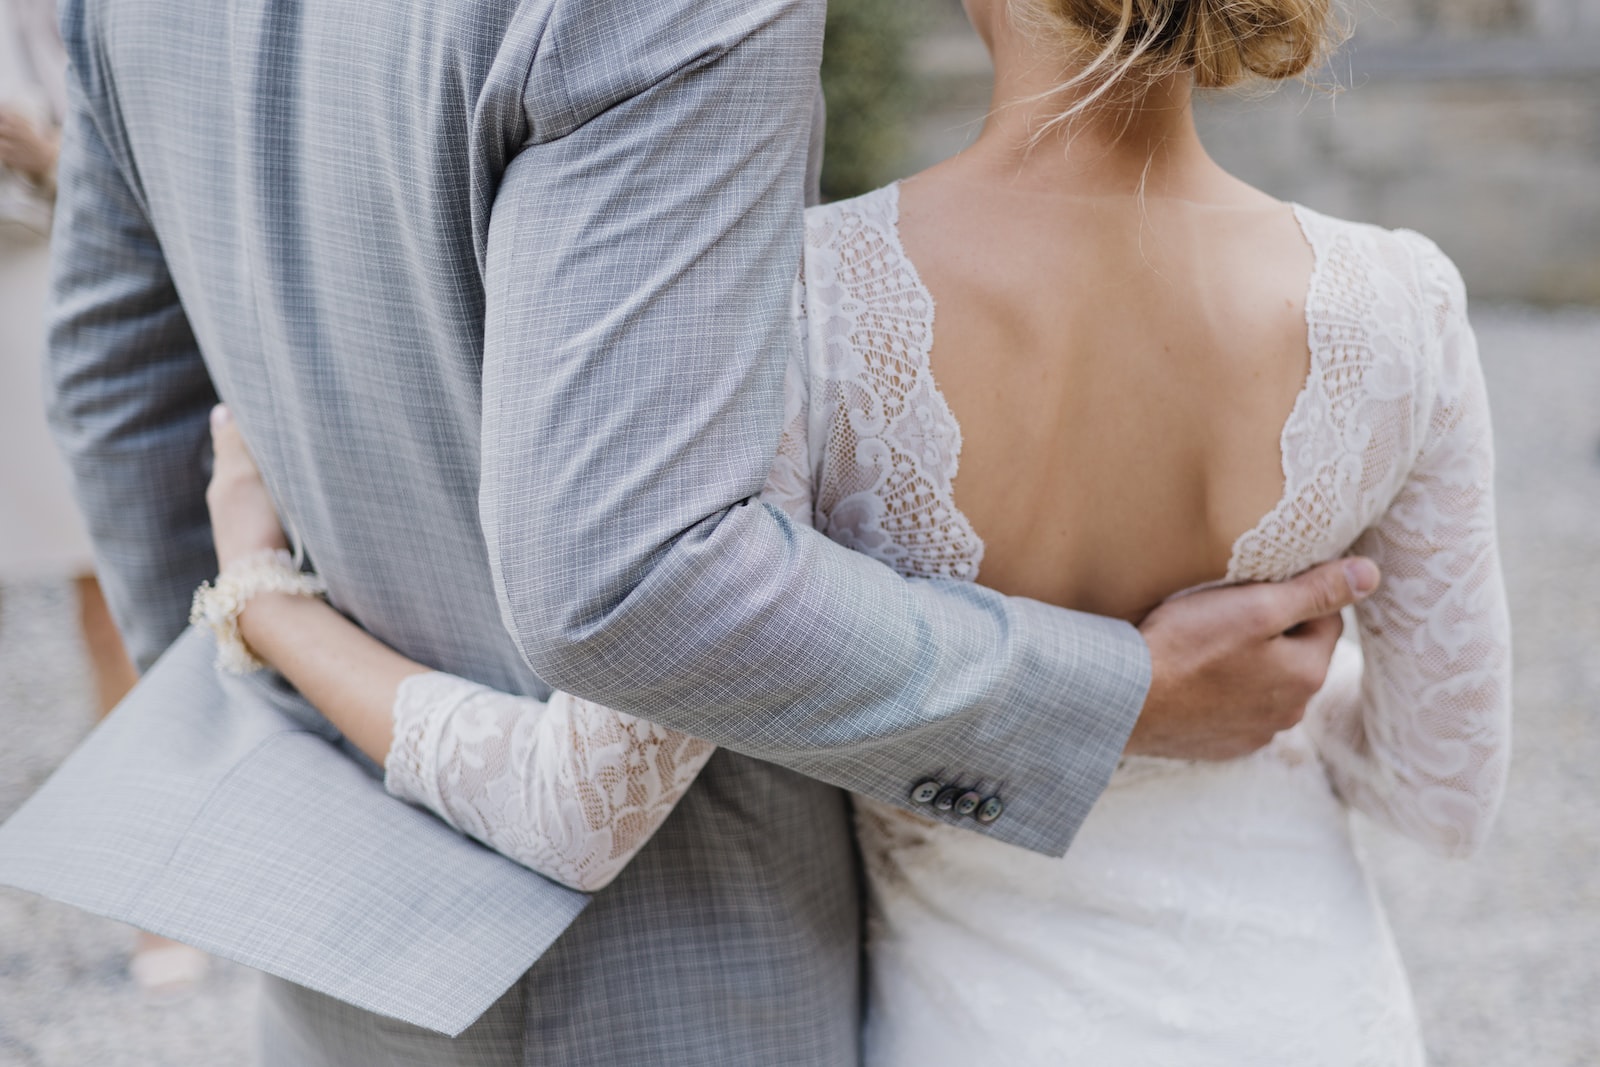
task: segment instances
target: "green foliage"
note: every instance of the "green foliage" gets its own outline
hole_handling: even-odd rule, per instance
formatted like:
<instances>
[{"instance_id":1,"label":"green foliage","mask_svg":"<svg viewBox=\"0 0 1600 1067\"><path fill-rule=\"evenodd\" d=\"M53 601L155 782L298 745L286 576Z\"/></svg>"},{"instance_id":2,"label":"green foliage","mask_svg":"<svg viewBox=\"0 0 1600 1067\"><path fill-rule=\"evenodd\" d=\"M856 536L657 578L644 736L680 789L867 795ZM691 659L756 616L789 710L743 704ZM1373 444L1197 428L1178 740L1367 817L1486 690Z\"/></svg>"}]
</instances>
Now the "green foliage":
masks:
<instances>
[{"instance_id":1,"label":"green foliage","mask_svg":"<svg viewBox=\"0 0 1600 1067\"><path fill-rule=\"evenodd\" d=\"M829 0L821 78L827 106L827 136L821 187L826 199L839 199L864 193L897 177L894 169L906 155L909 117L918 97L909 59L909 45L923 24L922 0Z\"/></svg>"}]
</instances>

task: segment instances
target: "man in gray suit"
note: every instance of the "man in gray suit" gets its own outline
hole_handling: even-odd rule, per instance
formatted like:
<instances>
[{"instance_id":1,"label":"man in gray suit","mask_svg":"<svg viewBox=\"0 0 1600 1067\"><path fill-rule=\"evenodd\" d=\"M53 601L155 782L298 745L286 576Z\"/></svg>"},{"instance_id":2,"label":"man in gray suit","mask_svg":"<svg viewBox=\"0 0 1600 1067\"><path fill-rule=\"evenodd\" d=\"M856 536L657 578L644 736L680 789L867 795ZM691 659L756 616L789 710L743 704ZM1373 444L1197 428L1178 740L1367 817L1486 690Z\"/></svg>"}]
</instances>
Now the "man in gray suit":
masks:
<instances>
[{"instance_id":1,"label":"man in gray suit","mask_svg":"<svg viewBox=\"0 0 1600 1067\"><path fill-rule=\"evenodd\" d=\"M1062 854L1124 750L1218 758L1248 751L1297 718L1324 672L1350 583L1333 567L1284 586L1195 595L1133 627L963 585L909 582L754 502L774 457L823 14L822 0L67 0L74 107L61 171L52 413L88 510L110 598L147 678L137 694L0 833L0 878L261 966L269 975L262 1044L268 1064L849 1064L857 1058L858 894L843 788L902 805L927 780L973 787L1001 801L999 818L939 817L1029 849ZM260 678L218 681L204 635L183 632L189 592L214 569L203 499L206 413L220 395L236 413L294 536L329 584L332 603L405 655L501 689L542 695L555 686L713 740L722 748L669 821L616 883L590 901L512 865L392 800L298 697Z\"/></svg>"}]
</instances>

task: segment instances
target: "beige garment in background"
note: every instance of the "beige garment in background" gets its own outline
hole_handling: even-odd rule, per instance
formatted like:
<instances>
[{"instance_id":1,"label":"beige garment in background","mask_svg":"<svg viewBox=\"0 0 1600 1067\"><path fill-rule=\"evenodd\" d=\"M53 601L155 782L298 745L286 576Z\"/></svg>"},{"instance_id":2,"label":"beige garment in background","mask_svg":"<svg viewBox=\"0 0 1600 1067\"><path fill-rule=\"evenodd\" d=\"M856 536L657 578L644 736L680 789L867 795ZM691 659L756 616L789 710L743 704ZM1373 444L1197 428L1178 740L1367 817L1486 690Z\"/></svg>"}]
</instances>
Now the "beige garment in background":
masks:
<instances>
[{"instance_id":1,"label":"beige garment in background","mask_svg":"<svg viewBox=\"0 0 1600 1067\"><path fill-rule=\"evenodd\" d=\"M66 54L57 31L57 15L54 0L0 0L0 100L13 105L21 100L42 111L43 117L59 125L66 113Z\"/></svg>"},{"instance_id":2,"label":"beige garment in background","mask_svg":"<svg viewBox=\"0 0 1600 1067\"><path fill-rule=\"evenodd\" d=\"M49 264L48 241L12 229L0 235L0 580L39 576L69 576L91 571L90 549L79 512L71 497L69 476L45 424L41 384ZM48 0L0 0L0 103L21 111L34 121L51 121L63 108L61 80L65 59L52 33Z\"/></svg>"},{"instance_id":3,"label":"beige garment in background","mask_svg":"<svg viewBox=\"0 0 1600 1067\"><path fill-rule=\"evenodd\" d=\"M39 576L61 577L88 573L92 568L89 545L78 509L71 497L69 475L48 432L43 409L41 375L44 340L44 312L48 283L48 243L41 241L25 244L0 241L0 581Z\"/></svg>"}]
</instances>

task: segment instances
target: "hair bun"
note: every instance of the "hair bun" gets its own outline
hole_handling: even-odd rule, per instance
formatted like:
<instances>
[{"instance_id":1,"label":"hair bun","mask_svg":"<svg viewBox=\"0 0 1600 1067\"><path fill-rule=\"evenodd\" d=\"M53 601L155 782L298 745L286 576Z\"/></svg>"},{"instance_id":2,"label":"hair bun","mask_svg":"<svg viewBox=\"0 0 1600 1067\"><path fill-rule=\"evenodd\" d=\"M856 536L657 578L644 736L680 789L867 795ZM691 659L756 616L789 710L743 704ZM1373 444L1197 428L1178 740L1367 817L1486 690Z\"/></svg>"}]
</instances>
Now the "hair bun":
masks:
<instances>
[{"instance_id":1,"label":"hair bun","mask_svg":"<svg viewBox=\"0 0 1600 1067\"><path fill-rule=\"evenodd\" d=\"M1013 9L1021 27L1063 53L1063 60L1072 65L1088 63L1087 79L1074 78L1072 84L1096 86L1123 80L1147 84L1184 71L1192 72L1197 88L1226 88L1254 78L1281 80L1300 76L1318 64L1334 42L1332 0L1013 0Z\"/></svg>"},{"instance_id":2,"label":"hair bun","mask_svg":"<svg viewBox=\"0 0 1600 1067\"><path fill-rule=\"evenodd\" d=\"M1183 55L1200 88L1226 88L1252 76L1279 81L1299 76L1320 62L1332 39L1330 32L1331 11L1329 0L1181 0L1160 5L1173 9L1172 23L1180 27L1173 36L1172 49Z\"/></svg>"}]
</instances>

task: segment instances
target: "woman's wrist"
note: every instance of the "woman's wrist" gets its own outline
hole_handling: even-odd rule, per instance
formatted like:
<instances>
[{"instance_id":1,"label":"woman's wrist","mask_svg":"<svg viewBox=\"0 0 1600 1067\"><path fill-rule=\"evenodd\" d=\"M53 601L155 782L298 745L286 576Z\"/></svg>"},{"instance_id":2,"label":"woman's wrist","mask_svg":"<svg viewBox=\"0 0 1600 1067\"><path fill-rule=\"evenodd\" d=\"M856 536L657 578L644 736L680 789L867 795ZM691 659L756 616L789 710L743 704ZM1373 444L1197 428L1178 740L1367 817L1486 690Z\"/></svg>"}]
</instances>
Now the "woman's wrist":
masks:
<instances>
[{"instance_id":1,"label":"woman's wrist","mask_svg":"<svg viewBox=\"0 0 1600 1067\"><path fill-rule=\"evenodd\" d=\"M274 592L252 598L238 617L241 636L257 658L280 673L353 743L380 766L385 766L393 743L393 711L399 686L408 677L429 670L389 648L350 622L324 600Z\"/></svg>"},{"instance_id":2,"label":"woman's wrist","mask_svg":"<svg viewBox=\"0 0 1600 1067\"><path fill-rule=\"evenodd\" d=\"M277 650L281 635L290 629L295 612L315 605L315 601L289 593L270 591L253 596L241 609L237 621L240 637L255 656L269 667L276 669L278 665Z\"/></svg>"},{"instance_id":3,"label":"woman's wrist","mask_svg":"<svg viewBox=\"0 0 1600 1067\"><path fill-rule=\"evenodd\" d=\"M249 673L266 665L257 654L241 626L241 618L252 603L268 596L280 596L292 599L316 598L323 595L326 587L318 575L301 571L286 549L267 549L229 562L213 582L203 584L196 592L191 610L190 621L211 631L217 641L217 667L231 673Z\"/></svg>"}]
</instances>

